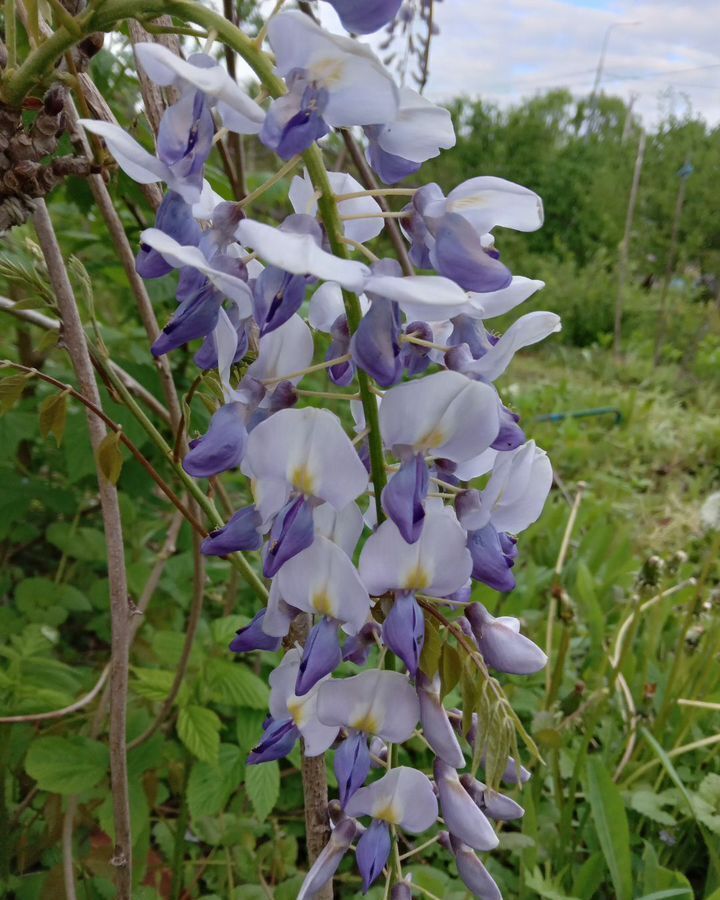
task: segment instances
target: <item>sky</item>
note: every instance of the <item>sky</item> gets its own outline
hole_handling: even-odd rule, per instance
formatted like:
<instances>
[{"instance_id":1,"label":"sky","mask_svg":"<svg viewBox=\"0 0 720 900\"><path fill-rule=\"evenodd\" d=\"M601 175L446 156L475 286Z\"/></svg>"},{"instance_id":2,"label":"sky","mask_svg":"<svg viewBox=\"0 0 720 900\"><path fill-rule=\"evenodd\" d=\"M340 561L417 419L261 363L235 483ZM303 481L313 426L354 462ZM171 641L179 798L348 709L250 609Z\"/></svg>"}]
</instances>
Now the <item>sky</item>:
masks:
<instances>
[{"instance_id":1,"label":"sky","mask_svg":"<svg viewBox=\"0 0 720 900\"><path fill-rule=\"evenodd\" d=\"M671 111L681 116L690 109L714 124L720 123L720 0L442 0L435 3L435 15L441 33L433 40L427 96L439 103L461 94L488 99L506 105L553 87L568 87L576 94L590 93L607 27L616 23L639 23L612 28L608 40L601 89L628 99L635 93L635 110L649 128ZM328 3L320 3L325 24L335 30L334 14Z\"/></svg>"}]
</instances>

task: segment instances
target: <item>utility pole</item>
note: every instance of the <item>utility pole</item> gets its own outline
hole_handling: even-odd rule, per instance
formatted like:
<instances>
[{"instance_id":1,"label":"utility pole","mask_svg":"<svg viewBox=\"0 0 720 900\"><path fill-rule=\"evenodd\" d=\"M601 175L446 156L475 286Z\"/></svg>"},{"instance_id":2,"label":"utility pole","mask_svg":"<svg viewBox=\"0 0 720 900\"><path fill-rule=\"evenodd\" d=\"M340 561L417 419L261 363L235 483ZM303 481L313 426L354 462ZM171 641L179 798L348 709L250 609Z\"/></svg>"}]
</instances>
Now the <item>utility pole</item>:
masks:
<instances>
[{"instance_id":1,"label":"utility pole","mask_svg":"<svg viewBox=\"0 0 720 900\"><path fill-rule=\"evenodd\" d=\"M646 144L646 132L641 131L634 168L633 177L627 210L624 232L619 251L618 280L618 289L615 308L614 335L614 352L616 360L620 362L622 355L622 321L624 302L624 293L627 276L629 248L637 200Z\"/></svg>"},{"instance_id":2,"label":"utility pole","mask_svg":"<svg viewBox=\"0 0 720 900\"><path fill-rule=\"evenodd\" d=\"M687 181L693 170L692 165L687 160L678 173L679 183L672 226L670 244L665 275L661 293L653 362L656 368L660 361L662 346L664 342L667 328L667 301L670 282L674 271L678 240L679 229L686 193Z\"/></svg>"},{"instance_id":3,"label":"utility pole","mask_svg":"<svg viewBox=\"0 0 720 900\"><path fill-rule=\"evenodd\" d=\"M621 144L624 144L629 135L632 128L632 112L636 101L639 95L635 92L631 92L628 104L627 111L624 122L623 129L621 136Z\"/></svg>"}]
</instances>

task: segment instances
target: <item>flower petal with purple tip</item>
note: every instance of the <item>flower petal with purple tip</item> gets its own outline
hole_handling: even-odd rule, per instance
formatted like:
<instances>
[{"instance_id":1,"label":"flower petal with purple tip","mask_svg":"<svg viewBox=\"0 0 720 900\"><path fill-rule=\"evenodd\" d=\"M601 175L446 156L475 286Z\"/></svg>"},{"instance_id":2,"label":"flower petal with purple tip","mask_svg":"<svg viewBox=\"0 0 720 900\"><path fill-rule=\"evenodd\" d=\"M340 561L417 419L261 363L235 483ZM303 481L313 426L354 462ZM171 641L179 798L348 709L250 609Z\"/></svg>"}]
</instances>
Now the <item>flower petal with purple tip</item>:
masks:
<instances>
[{"instance_id":1,"label":"flower petal with purple tip","mask_svg":"<svg viewBox=\"0 0 720 900\"><path fill-rule=\"evenodd\" d=\"M417 673L425 635L425 626L423 613L417 602L413 593L400 592L396 595L392 606L383 624L382 637L384 644L403 661L410 675L414 678Z\"/></svg>"}]
</instances>

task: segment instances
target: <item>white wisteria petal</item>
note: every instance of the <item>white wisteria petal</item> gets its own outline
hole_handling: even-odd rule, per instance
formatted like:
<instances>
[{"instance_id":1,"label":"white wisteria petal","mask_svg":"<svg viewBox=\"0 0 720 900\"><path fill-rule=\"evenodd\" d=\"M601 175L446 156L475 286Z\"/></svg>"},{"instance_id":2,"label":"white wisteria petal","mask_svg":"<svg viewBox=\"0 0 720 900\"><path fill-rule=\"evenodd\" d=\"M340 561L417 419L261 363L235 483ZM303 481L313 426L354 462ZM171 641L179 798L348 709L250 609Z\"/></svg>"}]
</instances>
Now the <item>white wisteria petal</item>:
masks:
<instances>
[{"instance_id":1,"label":"white wisteria petal","mask_svg":"<svg viewBox=\"0 0 720 900\"><path fill-rule=\"evenodd\" d=\"M399 105L399 93L391 76L369 46L353 39L329 33L300 11L290 10L273 17L268 24L268 39L275 54L278 74L286 76L295 68L307 70L309 80L316 82L328 90L328 101L322 117L331 125L337 127L384 123L396 117Z\"/></svg>"},{"instance_id":2,"label":"white wisteria petal","mask_svg":"<svg viewBox=\"0 0 720 900\"><path fill-rule=\"evenodd\" d=\"M400 827L407 832L418 834L430 828L436 821L438 814L438 804L430 781L425 774L411 767L400 766L391 769L386 775L369 785L361 788L354 793L346 805L346 813L354 817L366 815Z\"/></svg>"},{"instance_id":3,"label":"white wisteria petal","mask_svg":"<svg viewBox=\"0 0 720 900\"><path fill-rule=\"evenodd\" d=\"M213 333L217 352L217 366L224 397L226 402L240 399L238 393L232 386L230 382L231 369L237 349L238 340L237 329L232 323L224 309L220 308L219 312L218 321Z\"/></svg>"},{"instance_id":4,"label":"white wisteria petal","mask_svg":"<svg viewBox=\"0 0 720 900\"><path fill-rule=\"evenodd\" d=\"M311 365L314 351L314 347L312 333L302 318L295 313L283 325L260 338L257 358L248 368L247 375L260 381L274 382L268 385L271 391L278 381L289 380L295 385L304 377L300 374L286 380L285 376L305 369Z\"/></svg>"},{"instance_id":5,"label":"white wisteria petal","mask_svg":"<svg viewBox=\"0 0 720 900\"><path fill-rule=\"evenodd\" d=\"M292 606L310 613L329 616L342 622L350 634L357 633L367 621L370 609L369 596L350 558L338 545L319 534L310 546L284 563L277 576L281 595Z\"/></svg>"},{"instance_id":6,"label":"white wisteria petal","mask_svg":"<svg viewBox=\"0 0 720 900\"><path fill-rule=\"evenodd\" d=\"M472 528L484 527L489 520L498 531L516 534L524 530L539 518L552 485L553 475L551 463L545 451L537 447L534 441L530 440L515 450L498 454L488 483L482 494L482 510L486 519L479 524L473 523Z\"/></svg>"},{"instance_id":7,"label":"white wisteria petal","mask_svg":"<svg viewBox=\"0 0 720 900\"><path fill-rule=\"evenodd\" d=\"M199 200L193 204L191 209L193 217L199 220L211 220L213 212L217 205L224 202L224 198L215 191L207 180L203 180L203 185Z\"/></svg>"},{"instance_id":8,"label":"white wisteria petal","mask_svg":"<svg viewBox=\"0 0 720 900\"><path fill-rule=\"evenodd\" d=\"M335 282L328 281L321 284L313 294L308 304L308 322L315 329L326 333L330 332L332 326L338 317L345 313L341 286Z\"/></svg>"},{"instance_id":9,"label":"white wisteria petal","mask_svg":"<svg viewBox=\"0 0 720 900\"><path fill-rule=\"evenodd\" d=\"M265 615L263 619L262 628L264 633L274 637L286 637L295 613L282 597L277 577L272 580ZM292 686L294 689L294 680Z\"/></svg>"},{"instance_id":10,"label":"white wisteria petal","mask_svg":"<svg viewBox=\"0 0 720 900\"><path fill-rule=\"evenodd\" d=\"M518 306L535 293L545 287L545 282L531 279L521 276L513 276L511 284L507 287L498 291L483 293L470 292L468 295L469 299L469 307L466 313L475 318L485 319L502 315Z\"/></svg>"},{"instance_id":11,"label":"white wisteria petal","mask_svg":"<svg viewBox=\"0 0 720 900\"><path fill-rule=\"evenodd\" d=\"M363 243L374 238L382 232L384 225L381 207L373 197L366 196L339 201L338 210L341 216L362 216L366 218L343 222L343 231L348 238ZM289 192L289 198L295 212L315 216L317 212L317 199L314 187L309 177L296 175L292 180ZM334 194L339 195L365 191L362 185L349 174L341 172L328 172L328 177Z\"/></svg>"},{"instance_id":12,"label":"white wisteria petal","mask_svg":"<svg viewBox=\"0 0 720 900\"><path fill-rule=\"evenodd\" d=\"M541 341L551 334L561 330L561 320L557 314L543 311L535 311L524 315L514 322L495 344L491 346L481 358L467 365L465 371L488 381L493 381L503 374L517 351Z\"/></svg>"},{"instance_id":13,"label":"white wisteria petal","mask_svg":"<svg viewBox=\"0 0 720 900\"><path fill-rule=\"evenodd\" d=\"M150 79L162 86L174 85L182 89L195 88L218 101L218 108L225 127L240 134L258 134L266 115L261 107L246 94L220 65L208 66L197 66L179 57L161 44L143 42L135 45L135 53Z\"/></svg>"},{"instance_id":14,"label":"white wisteria petal","mask_svg":"<svg viewBox=\"0 0 720 900\"><path fill-rule=\"evenodd\" d=\"M319 247L311 235L288 232L266 224L247 219L240 222L236 231L236 236L245 246L249 246L265 261L293 274L310 274L326 281L336 281L343 287L354 292L360 292L370 272L368 267L357 261L338 258Z\"/></svg>"},{"instance_id":15,"label":"white wisteria petal","mask_svg":"<svg viewBox=\"0 0 720 900\"><path fill-rule=\"evenodd\" d=\"M491 824L462 785L455 769L440 760L436 759L434 768L442 815L447 829L455 837L476 850L489 851L498 846L499 840Z\"/></svg>"},{"instance_id":16,"label":"white wisteria petal","mask_svg":"<svg viewBox=\"0 0 720 900\"><path fill-rule=\"evenodd\" d=\"M335 282L328 281L321 284L310 298L308 309L308 320L311 326L317 330L329 333L334 323L339 316L345 314L345 309L341 286ZM370 304L365 294L360 294L359 299L362 315L366 313Z\"/></svg>"},{"instance_id":17,"label":"white wisteria petal","mask_svg":"<svg viewBox=\"0 0 720 900\"><path fill-rule=\"evenodd\" d=\"M270 529L273 519L286 503L289 498L291 487L284 479L267 478L261 479L253 478L249 467L244 458L241 467L241 471L251 478L251 488L254 504L261 517L263 533Z\"/></svg>"},{"instance_id":18,"label":"white wisteria petal","mask_svg":"<svg viewBox=\"0 0 720 900\"><path fill-rule=\"evenodd\" d=\"M467 606L466 613L471 625L480 651L488 666L506 674L527 675L536 673L546 666L547 655L531 640L520 633L520 621L513 617L493 617L480 602Z\"/></svg>"},{"instance_id":19,"label":"white wisteria petal","mask_svg":"<svg viewBox=\"0 0 720 900\"><path fill-rule=\"evenodd\" d=\"M439 155L441 149L449 149L455 145L456 139L451 115L447 109L436 105L412 89L405 87L400 87L400 104L397 117L385 124L378 134L377 142L384 151L413 162L423 162Z\"/></svg>"},{"instance_id":20,"label":"white wisteria petal","mask_svg":"<svg viewBox=\"0 0 720 900\"><path fill-rule=\"evenodd\" d=\"M435 455L459 463L473 458L492 444L499 432L499 411L496 391L491 386L470 379L458 372L444 371L395 386L386 392L381 402L379 414L382 437L386 447L411 448L415 452L431 452Z\"/></svg>"},{"instance_id":21,"label":"white wisteria petal","mask_svg":"<svg viewBox=\"0 0 720 900\"><path fill-rule=\"evenodd\" d=\"M542 226L544 217L542 200L536 193L527 188L504 179L492 176L482 176L466 180L449 193L446 199L444 211L458 213L467 219L480 235L489 232L496 226L505 227L520 231L529 232L537 230ZM433 216L436 212L433 204L427 213Z\"/></svg>"},{"instance_id":22,"label":"white wisteria petal","mask_svg":"<svg viewBox=\"0 0 720 900\"><path fill-rule=\"evenodd\" d=\"M86 130L103 138L118 164L129 177L141 185L163 181L168 183L173 179L169 168L159 159L147 151L119 125L103 121L90 119L79 119L78 121ZM197 189L187 189L193 192L192 200L198 200ZM185 199L191 202L189 198L182 194Z\"/></svg>"},{"instance_id":23,"label":"white wisteria petal","mask_svg":"<svg viewBox=\"0 0 720 900\"><path fill-rule=\"evenodd\" d=\"M339 728L325 725L317 719L317 693L322 680L315 685L308 693L300 697L294 694L301 657L299 651L294 648L287 652L280 665L270 674L269 681L271 686L270 703L270 712L274 719L283 719L290 715L303 736L305 745L305 755L310 757L322 754L331 746L338 734Z\"/></svg>"},{"instance_id":24,"label":"white wisteria petal","mask_svg":"<svg viewBox=\"0 0 720 900\"><path fill-rule=\"evenodd\" d=\"M231 275L213 266L198 247L180 244L167 234L156 228L151 228L141 232L140 241L155 250L171 265L177 268L189 266L203 273L217 289L236 304L240 318L248 318L252 313L252 295L246 282L237 276Z\"/></svg>"},{"instance_id":25,"label":"white wisteria petal","mask_svg":"<svg viewBox=\"0 0 720 900\"><path fill-rule=\"evenodd\" d=\"M467 537L452 508L447 506L428 506L421 534L415 543L407 544L395 523L387 518L365 542L359 561L360 576L371 595L379 596L389 590L422 591L442 597L450 594L464 586L472 571L472 560L466 545Z\"/></svg>"},{"instance_id":26,"label":"white wisteria petal","mask_svg":"<svg viewBox=\"0 0 720 900\"><path fill-rule=\"evenodd\" d=\"M361 494L367 486L368 473L343 429L337 416L327 410L312 408L280 410L255 427L250 434L244 461L253 477L282 480L304 494L325 500L337 509L342 509Z\"/></svg>"},{"instance_id":27,"label":"white wisteria petal","mask_svg":"<svg viewBox=\"0 0 720 900\"><path fill-rule=\"evenodd\" d=\"M488 448L476 457L459 464L456 468L454 473L455 477L462 481L470 481L490 472L495 462L498 452L492 448Z\"/></svg>"},{"instance_id":28,"label":"white wisteria petal","mask_svg":"<svg viewBox=\"0 0 720 900\"><path fill-rule=\"evenodd\" d=\"M469 303L467 295L455 282L442 276L404 276L400 277L379 275L371 275L365 283L365 292L372 294L376 294L398 303L409 320L435 321L452 318L467 310Z\"/></svg>"},{"instance_id":29,"label":"white wisteria petal","mask_svg":"<svg viewBox=\"0 0 720 900\"><path fill-rule=\"evenodd\" d=\"M378 669L370 669L349 678L331 679L323 682L318 692L318 717L323 724L351 728L376 736L393 743L403 743L412 735L419 718L419 701L407 676L402 673Z\"/></svg>"},{"instance_id":30,"label":"white wisteria petal","mask_svg":"<svg viewBox=\"0 0 720 900\"><path fill-rule=\"evenodd\" d=\"M341 510L336 510L329 504L325 503L315 508L314 513L315 534L324 536L342 548L348 556L352 556L364 527L363 515L354 501Z\"/></svg>"}]
</instances>

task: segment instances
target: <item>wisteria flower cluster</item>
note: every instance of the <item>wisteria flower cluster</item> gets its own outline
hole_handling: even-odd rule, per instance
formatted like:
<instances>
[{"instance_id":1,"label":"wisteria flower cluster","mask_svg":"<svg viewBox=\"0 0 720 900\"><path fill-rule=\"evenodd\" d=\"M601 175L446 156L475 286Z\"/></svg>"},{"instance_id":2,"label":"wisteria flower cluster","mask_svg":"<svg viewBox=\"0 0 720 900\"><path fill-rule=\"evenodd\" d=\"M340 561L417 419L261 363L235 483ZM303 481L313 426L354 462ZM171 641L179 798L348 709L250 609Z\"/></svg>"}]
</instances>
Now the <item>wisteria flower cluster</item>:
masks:
<instances>
[{"instance_id":1,"label":"wisteria flower cluster","mask_svg":"<svg viewBox=\"0 0 720 900\"><path fill-rule=\"evenodd\" d=\"M177 88L180 98L163 116L153 157L119 126L83 119L84 128L103 137L121 168L137 182L168 185L154 228L143 231L136 269L147 280L178 271L177 310L151 349L156 357L200 339L194 361L202 371L217 369L224 398L204 435L190 442L183 468L198 479L238 469L248 478L253 500L203 541L208 556L259 550L270 597L230 646L235 653L287 650L271 675L270 713L247 762L254 765L285 757L301 738L305 755L318 756L333 748L338 795L328 810L333 829L329 843L312 866L298 896L311 897L325 886L352 845L366 891L386 869L398 837L444 826L437 839L454 855L460 876L475 897L496 898L500 893L478 856L499 844L491 821L519 818L523 808L496 790L500 780L516 784L530 776L516 758L512 712L490 673L534 674L546 664L545 654L521 633L518 619L494 616L471 596L474 581L504 593L513 590L518 534L539 518L553 474L546 454L525 436L516 415L503 403L494 385L518 351L560 329L558 316L546 311L523 314L499 337L484 323L519 306L544 284L511 274L493 243L496 226L529 232L542 226L542 203L534 192L499 178L477 176L445 194L436 183L405 191L408 203L399 217L417 275L404 271L397 259L379 258L365 245L381 235L386 219L376 197L344 171L326 174L344 233L334 236L364 260L338 253L318 208L321 197L309 174L294 176L288 197L294 211L277 226L248 217L244 203L224 201L203 178L218 127L251 136L294 164L333 128L363 128L368 162L384 184L396 184L456 140L449 114L409 89L399 89L368 45L329 33L300 11L284 11L270 18L266 36L287 90L264 107L249 97L208 52L181 59L159 44L137 44L138 60L152 81ZM384 26L397 12L399 2L330 0L348 29L363 34ZM355 433L333 411L308 404L328 396L297 387L309 372L326 372L333 399L350 401ZM435 755L433 777L399 762L399 747L418 734ZM296 644L292 625L302 612L314 622L303 646ZM397 856L393 897L411 896ZM458 685L464 710L446 709L443 700ZM315 363L315 343L326 347L324 362ZM474 776L484 764L486 784Z\"/></svg>"}]
</instances>

